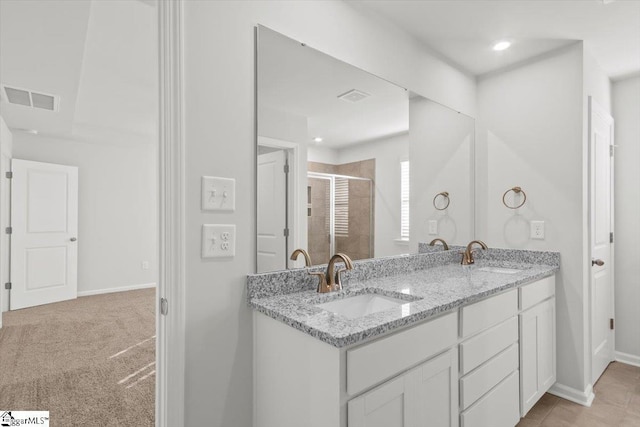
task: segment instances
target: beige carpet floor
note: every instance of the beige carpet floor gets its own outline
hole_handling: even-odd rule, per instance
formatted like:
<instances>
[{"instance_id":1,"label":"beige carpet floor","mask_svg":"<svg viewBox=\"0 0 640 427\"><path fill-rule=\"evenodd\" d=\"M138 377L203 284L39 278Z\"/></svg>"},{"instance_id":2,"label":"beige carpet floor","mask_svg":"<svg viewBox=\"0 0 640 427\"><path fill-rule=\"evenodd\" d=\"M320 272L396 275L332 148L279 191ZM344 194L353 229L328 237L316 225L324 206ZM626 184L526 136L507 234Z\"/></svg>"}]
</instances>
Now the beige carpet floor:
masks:
<instances>
[{"instance_id":1,"label":"beige carpet floor","mask_svg":"<svg viewBox=\"0 0 640 427\"><path fill-rule=\"evenodd\" d=\"M155 405L155 289L140 290L84 297L73 300L3 313L3 326L0 330L0 410L49 410L52 427L75 426L154 426Z\"/></svg>"}]
</instances>

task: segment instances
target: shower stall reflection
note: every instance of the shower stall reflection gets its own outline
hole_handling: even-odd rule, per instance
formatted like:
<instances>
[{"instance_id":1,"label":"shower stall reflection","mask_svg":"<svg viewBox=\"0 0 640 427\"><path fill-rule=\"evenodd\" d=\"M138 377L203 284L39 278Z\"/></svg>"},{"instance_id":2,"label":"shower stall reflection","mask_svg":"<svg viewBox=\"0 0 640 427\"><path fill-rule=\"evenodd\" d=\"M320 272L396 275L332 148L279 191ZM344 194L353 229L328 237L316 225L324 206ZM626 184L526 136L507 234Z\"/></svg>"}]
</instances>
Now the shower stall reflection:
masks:
<instances>
[{"instance_id":1,"label":"shower stall reflection","mask_svg":"<svg viewBox=\"0 0 640 427\"><path fill-rule=\"evenodd\" d=\"M345 253L354 260L374 257L373 249L374 245L373 181L368 178L317 172L309 172L307 183L308 244L309 254L314 265L327 263L332 255L336 253Z\"/></svg>"}]
</instances>

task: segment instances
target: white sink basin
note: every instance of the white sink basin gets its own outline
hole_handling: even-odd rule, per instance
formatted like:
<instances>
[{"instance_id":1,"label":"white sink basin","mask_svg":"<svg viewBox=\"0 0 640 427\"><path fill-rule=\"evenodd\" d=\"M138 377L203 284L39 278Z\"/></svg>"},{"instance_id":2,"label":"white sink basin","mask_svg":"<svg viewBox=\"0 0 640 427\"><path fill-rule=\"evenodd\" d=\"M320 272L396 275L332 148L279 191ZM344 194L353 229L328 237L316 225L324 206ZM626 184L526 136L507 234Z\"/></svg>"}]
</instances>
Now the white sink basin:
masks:
<instances>
[{"instance_id":1,"label":"white sink basin","mask_svg":"<svg viewBox=\"0 0 640 427\"><path fill-rule=\"evenodd\" d=\"M408 301L398 299L376 294L363 294L358 296L349 297L316 305L316 307L353 319L365 316L374 313L387 310L404 304L408 304Z\"/></svg>"},{"instance_id":2,"label":"white sink basin","mask_svg":"<svg viewBox=\"0 0 640 427\"><path fill-rule=\"evenodd\" d=\"M516 274L521 272L523 270L507 268L495 267L483 267L478 269L478 271L479 271L504 274Z\"/></svg>"}]
</instances>

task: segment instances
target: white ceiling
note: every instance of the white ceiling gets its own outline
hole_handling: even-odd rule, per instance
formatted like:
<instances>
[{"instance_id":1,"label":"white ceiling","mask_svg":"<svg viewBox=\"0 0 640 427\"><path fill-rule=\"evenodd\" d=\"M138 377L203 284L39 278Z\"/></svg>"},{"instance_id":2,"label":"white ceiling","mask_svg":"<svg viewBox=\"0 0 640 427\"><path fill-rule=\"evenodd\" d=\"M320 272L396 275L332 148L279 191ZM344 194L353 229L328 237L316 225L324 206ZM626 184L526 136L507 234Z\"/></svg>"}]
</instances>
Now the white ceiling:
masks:
<instances>
[{"instance_id":1,"label":"white ceiling","mask_svg":"<svg viewBox=\"0 0 640 427\"><path fill-rule=\"evenodd\" d=\"M60 96L61 100L58 113L0 102L0 112L11 129L32 129L44 134L94 140L135 140L143 138L150 140L157 132L157 28L155 3L147 1L127 1L1 0L0 5L0 83Z\"/></svg>"},{"instance_id":2,"label":"white ceiling","mask_svg":"<svg viewBox=\"0 0 640 427\"><path fill-rule=\"evenodd\" d=\"M293 40L270 30L261 27L259 36L258 71L258 97L259 105L307 118L309 144L316 135L323 138L322 146L335 148L405 132L408 130L408 94L404 89ZM363 100L353 103L339 99L338 96L354 88L372 95Z\"/></svg>"},{"instance_id":3,"label":"white ceiling","mask_svg":"<svg viewBox=\"0 0 640 427\"><path fill-rule=\"evenodd\" d=\"M609 76L614 79L640 72L640 0L621 0L604 2L600 0L532 0L524 1L504 0L500 1L474 0L422 1L350 0L351 5L372 11L393 22L432 49L449 59L453 64L474 75L480 75L533 57L579 40L584 40L586 47ZM495 41L506 39L513 42L513 46L500 54L491 49Z\"/></svg>"}]
</instances>

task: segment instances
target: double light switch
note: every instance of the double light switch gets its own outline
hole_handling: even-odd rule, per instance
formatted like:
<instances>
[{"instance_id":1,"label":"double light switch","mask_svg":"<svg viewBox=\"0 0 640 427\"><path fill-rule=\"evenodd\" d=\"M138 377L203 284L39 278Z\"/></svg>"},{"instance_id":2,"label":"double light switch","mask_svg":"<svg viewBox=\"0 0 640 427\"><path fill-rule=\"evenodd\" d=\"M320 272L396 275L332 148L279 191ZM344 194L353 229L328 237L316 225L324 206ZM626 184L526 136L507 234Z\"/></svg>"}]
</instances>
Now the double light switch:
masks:
<instances>
[{"instance_id":1,"label":"double light switch","mask_svg":"<svg viewBox=\"0 0 640 427\"><path fill-rule=\"evenodd\" d=\"M235 179L231 178L224 178L208 176L203 176L201 185L202 193L202 210L227 211L235 211Z\"/></svg>"}]
</instances>

